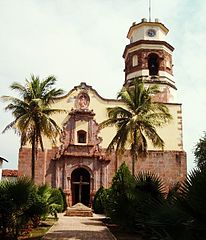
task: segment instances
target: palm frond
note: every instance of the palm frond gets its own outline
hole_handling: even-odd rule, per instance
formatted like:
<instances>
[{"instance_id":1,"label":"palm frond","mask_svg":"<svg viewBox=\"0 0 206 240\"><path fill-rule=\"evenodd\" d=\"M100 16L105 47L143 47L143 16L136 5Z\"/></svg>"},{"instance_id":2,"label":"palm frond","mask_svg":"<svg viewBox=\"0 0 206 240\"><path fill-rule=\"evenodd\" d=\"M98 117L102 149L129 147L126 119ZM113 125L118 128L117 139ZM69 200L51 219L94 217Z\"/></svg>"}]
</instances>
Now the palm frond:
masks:
<instances>
[{"instance_id":1,"label":"palm frond","mask_svg":"<svg viewBox=\"0 0 206 240\"><path fill-rule=\"evenodd\" d=\"M148 138L149 139L150 139L155 147L159 147L163 149L164 147L164 142L162 138L160 137L156 131L155 127L150 124L145 124L143 130Z\"/></svg>"},{"instance_id":2,"label":"palm frond","mask_svg":"<svg viewBox=\"0 0 206 240\"><path fill-rule=\"evenodd\" d=\"M130 146L131 155L136 159L138 155L147 153L147 139L151 140L152 144L156 147L163 149L164 145L164 141L158 134L155 127L161 127L169 122L172 118L166 105L156 102L158 103L152 101L152 96L159 93L160 91L157 85L153 85L145 88L144 84L142 80L136 77L129 86L125 85L119 93L118 98L123 102L124 106L108 108L107 111L108 115L108 119L104 120L100 125L100 129L107 127L116 126L116 134L109 144L108 149L109 151L115 150L118 154L122 154L126 150L126 146Z\"/></svg>"},{"instance_id":3,"label":"palm frond","mask_svg":"<svg viewBox=\"0 0 206 240\"><path fill-rule=\"evenodd\" d=\"M146 172L142 171L144 172L140 172L134 177L135 181L135 188L139 191L151 194L154 198L158 198L163 199L165 195L166 192L164 183L163 182L160 177L156 174L148 171Z\"/></svg>"},{"instance_id":4,"label":"palm frond","mask_svg":"<svg viewBox=\"0 0 206 240\"><path fill-rule=\"evenodd\" d=\"M64 92L60 89L53 88L54 83L56 82L56 78L54 76L50 76L44 80L40 80L38 76L31 75L31 80L26 79L24 86L16 82L11 85L11 90L16 90L19 94L21 98L17 98L12 96L2 96L0 100L9 103L5 108L6 111L10 111L14 117L16 119L6 126L6 128L2 131L4 132L10 129L14 129L16 134L17 133L21 135L21 146L25 145L28 141L32 146L32 178L34 178L34 168L35 156L33 156L37 153L38 145L40 144L42 150L44 149L43 142L43 136L47 137L54 143L60 131L59 127L51 117L53 115L59 113L63 113L67 110L59 109L53 109L50 107L50 103L53 102L54 97L57 97Z\"/></svg>"}]
</instances>

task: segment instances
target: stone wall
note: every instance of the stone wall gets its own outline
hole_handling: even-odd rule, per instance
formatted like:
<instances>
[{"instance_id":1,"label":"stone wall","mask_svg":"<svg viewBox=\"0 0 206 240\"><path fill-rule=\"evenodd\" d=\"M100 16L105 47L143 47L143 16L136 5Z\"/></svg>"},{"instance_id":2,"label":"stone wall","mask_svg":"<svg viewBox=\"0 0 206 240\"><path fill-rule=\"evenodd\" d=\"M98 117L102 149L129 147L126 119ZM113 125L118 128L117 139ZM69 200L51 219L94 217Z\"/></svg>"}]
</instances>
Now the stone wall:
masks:
<instances>
[{"instance_id":1,"label":"stone wall","mask_svg":"<svg viewBox=\"0 0 206 240\"><path fill-rule=\"evenodd\" d=\"M46 150L44 151L38 150L38 155L35 164L35 183L38 184L42 184L46 183L50 185L54 185L52 183L52 179L55 173L55 169L54 164L52 160L55 156L55 155L57 151L54 147L54 149ZM19 151L18 171L18 175L21 176L26 176L31 177L31 148L21 148Z\"/></svg>"},{"instance_id":2,"label":"stone wall","mask_svg":"<svg viewBox=\"0 0 206 240\"><path fill-rule=\"evenodd\" d=\"M158 174L163 180L166 186L168 187L172 186L179 181L183 181L185 178L187 173L186 154L184 151L148 151L147 157L139 157L136 162L135 165L135 174L136 174L140 171L147 171ZM132 163L131 158L128 152L123 155L125 156L120 157L118 164L119 165L124 161L126 162L130 170L132 169ZM112 176L112 171L111 174Z\"/></svg>"},{"instance_id":3,"label":"stone wall","mask_svg":"<svg viewBox=\"0 0 206 240\"><path fill-rule=\"evenodd\" d=\"M122 162L125 161L130 169L132 169L132 164L130 155L128 150L123 156L118 157L116 162L114 154L110 156L110 162L102 161L95 158L81 157L82 158L72 157L64 157L59 160L51 160L55 158L56 148L51 150L47 150L43 152L39 151L35 169L36 174L35 179L36 184L47 183L55 187L62 187L67 190L68 188L67 178L70 178L73 170L79 167L84 167L89 171L93 180L93 191L96 192L101 185L107 188L110 186L117 167L119 167ZM168 187L173 185L177 182L185 179L187 170L186 167L186 153L183 151L149 151L147 157L140 157L135 164L135 174L139 171L149 171L158 174L164 181L164 182ZM19 175L31 176L31 149L27 148L22 148L19 153Z\"/></svg>"}]
</instances>

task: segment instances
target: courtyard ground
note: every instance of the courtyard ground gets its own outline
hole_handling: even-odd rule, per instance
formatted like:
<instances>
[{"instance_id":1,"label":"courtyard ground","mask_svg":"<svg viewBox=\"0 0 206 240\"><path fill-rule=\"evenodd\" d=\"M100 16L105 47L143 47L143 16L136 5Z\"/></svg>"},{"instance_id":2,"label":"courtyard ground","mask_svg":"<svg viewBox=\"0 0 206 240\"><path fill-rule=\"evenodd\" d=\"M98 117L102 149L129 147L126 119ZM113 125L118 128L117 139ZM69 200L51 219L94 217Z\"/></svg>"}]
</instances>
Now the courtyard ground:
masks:
<instances>
[{"instance_id":1,"label":"courtyard ground","mask_svg":"<svg viewBox=\"0 0 206 240\"><path fill-rule=\"evenodd\" d=\"M115 240L116 238L112 235L108 229L102 222L102 218L104 218L104 216L96 214L95 213L93 217L74 217L64 216L64 214L59 214L59 221L54 224L43 238L45 240L52 240L50 239L57 240L110 240Z\"/></svg>"}]
</instances>

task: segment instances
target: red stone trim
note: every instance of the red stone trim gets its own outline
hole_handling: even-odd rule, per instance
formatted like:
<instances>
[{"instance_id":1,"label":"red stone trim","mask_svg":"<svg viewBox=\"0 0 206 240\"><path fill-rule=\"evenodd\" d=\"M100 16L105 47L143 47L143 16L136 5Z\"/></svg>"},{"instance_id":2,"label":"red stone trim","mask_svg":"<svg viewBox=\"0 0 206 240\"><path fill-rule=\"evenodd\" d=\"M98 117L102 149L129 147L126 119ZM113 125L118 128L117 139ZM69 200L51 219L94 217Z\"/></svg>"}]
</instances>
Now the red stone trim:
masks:
<instances>
[{"instance_id":1,"label":"red stone trim","mask_svg":"<svg viewBox=\"0 0 206 240\"><path fill-rule=\"evenodd\" d=\"M90 174L91 179L94 179L94 173L91 168L86 165L82 164L81 165L77 164L73 165L69 170L69 172L67 169L67 174L71 177L72 172L77 169L81 167L82 168L86 169ZM67 161L69 161L68 159Z\"/></svg>"},{"instance_id":2,"label":"red stone trim","mask_svg":"<svg viewBox=\"0 0 206 240\"><path fill-rule=\"evenodd\" d=\"M102 141L102 138L98 136L99 132L99 127L98 123L94 120L95 113L91 110L87 109L72 109L72 111L68 114L71 116L65 124L64 123L62 134L61 132L60 140L62 144L59 148L59 152L57 158L61 158L61 156L65 156L82 157L86 156L87 157L97 157L102 160L107 161L100 148L99 145ZM74 144L75 126L76 122L80 120L83 120L87 122L88 126L88 128L87 135L88 133L87 142L84 144Z\"/></svg>"},{"instance_id":3,"label":"red stone trim","mask_svg":"<svg viewBox=\"0 0 206 240\"><path fill-rule=\"evenodd\" d=\"M181 107L180 105L180 110L177 111L178 117L177 115L178 123L178 130L180 131L180 135L181 139L178 145L178 146L182 147L183 150L183 126L182 111Z\"/></svg>"},{"instance_id":4,"label":"red stone trim","mask_svg":"<svg viewBox=\"0 0 206 240\"><path fill-rule=\"evenodd\" d=\"M93 159L94 157L98 159L100 161L106 161L106 162L110 161L110 160L107 155L104 154L100 149L96 149L96 146L94 145L72 145L70 144L61 154L58 158L54 159L55 161L59 159L60 158L67 157L65 156L71 157L84 158L84 157L88 158L92 158Z\"/></svg>"},{"instance_id":5,"label":"red stone trim","mask_svg":"<svg viewBox=\"0 0 206 240\"><path fill-rule=\"evenodd\" d=\"M2 171L2 176L5 177L17 177L18 175L18 170L4 169Z\"/></svg>"},{"instance_id":6,"label":"red stone trim","mask_svg":"<svg viewBox=\"0 0 206 240\"><path fill-rule=\"evenodd\" d=\"M151 84L151 83L159 85L160 84L164 84L169 86L176 90L177 90L176 86L169 82L164 80L160 80L162 79L160 77L156 77L156 79L155 80L151 80L149 76L141 76L140 80L141 78L143 82L143 83L147 83ZM126 79L124 85L122 86L125 86L130 83L127 82L130 82L134 79L136 78L132 78L130 79Z\"/></svg>"},{"instance_id":7,"label":"red stone trim","mask_svg":"<svg viewBox=\"0 0 206 240\"><path fill-rule=\"evenodd\" d=\"M150 54L155 54L158 56L159 64L159 69L157 70L161 71L166 72L172 76L173 76L172 61L172 55L167 52L167 51L160 49L137 49L139 50L135 50L129 53L125 56L125 70L124 68L125 75L125 79L127 79L128 74L134 73L143 70L148 70L149 68L148 63L148 59ZM134 55L137 55L138 59L138 64L137 66L133 66L133 64L132 60ZM167 63L169 60L170 68L168 68Z\"/></svg>"},{"instance_id":8,"label":"red stone trim","mask_svg":"<svg viewBox=\"0 0 206 240\"><path fill-rule=\"evenodd\" d=\"M163 45L170 49L172 51L174 51L174 47L172 46L168 43L164 41L152 40L141 40L137 41L133 43L131 43L127 45L126 46L123 54L122 57L125 58L126 52L131 48L135 46L142 45L140 44L156 45Z\"/></svg>"}]
</instances>

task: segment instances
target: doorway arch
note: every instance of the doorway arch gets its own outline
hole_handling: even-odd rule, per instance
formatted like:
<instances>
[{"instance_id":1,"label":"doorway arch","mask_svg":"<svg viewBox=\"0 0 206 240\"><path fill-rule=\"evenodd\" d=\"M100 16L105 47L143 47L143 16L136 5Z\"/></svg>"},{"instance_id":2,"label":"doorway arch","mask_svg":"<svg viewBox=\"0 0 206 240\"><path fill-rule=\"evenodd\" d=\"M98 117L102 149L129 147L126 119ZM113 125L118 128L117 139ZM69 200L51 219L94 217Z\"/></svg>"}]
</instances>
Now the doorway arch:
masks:
<instances>
[{"instance_id":1,"label":"doorway arch","mask_svg":"<svg viewBox=\"0 0 206 240\"><path fill-rule=\"evenodd\" d=\"M87 206L91 205L90 204L90 179L91 177L89 171L88 171L84 168L81 167L76 169L71 173L71 181L72 199L72 205L76 204L76 203L80 202Z\"/></svg>"}]
</instances>

